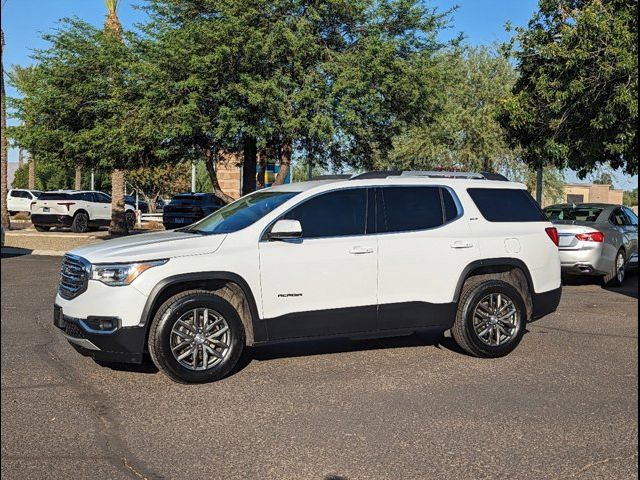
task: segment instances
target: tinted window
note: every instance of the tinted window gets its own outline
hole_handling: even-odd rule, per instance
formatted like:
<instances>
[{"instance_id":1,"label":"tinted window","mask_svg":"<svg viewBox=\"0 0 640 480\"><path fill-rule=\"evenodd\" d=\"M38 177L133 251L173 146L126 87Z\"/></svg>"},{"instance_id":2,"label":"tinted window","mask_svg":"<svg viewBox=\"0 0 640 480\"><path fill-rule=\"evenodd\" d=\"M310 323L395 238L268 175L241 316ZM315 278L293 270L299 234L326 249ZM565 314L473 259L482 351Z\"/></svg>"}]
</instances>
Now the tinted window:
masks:
<instances>
[{"instance_id":1,"label":"tinted window","mask_svg":"<svg viewBox=\"0 0 640 480\"><path fill-rule=\"evenodd\" d=\"M485 219L491 222L535 222L546 221L544 214L535 201L527 191L523 189L470 188L468 191L471 197Z\"/></svg>"},{"instance_id":2,"label":"tinted window","mask_svg":"<svg viewBox=\"0 0 640 480\"><path fill-rule=\"evenodd\" d=\"M38 200L66 200L70 198L71 198L70 194L61 192L46 192L42 194L41 194Z\"/></svg>"},{"instance_id":3,"label":"tinted window","mask_svg":"<svg viewBox=\"0 0 640 480\"><path fill-rule=\"evenodd\" d=\"M111 203L111 197L103 193L99 192L94 192L94 196L95 196L97 202L102 203Z\"/></svg>"},{"instance_id":4,"label":"tinted window","mask_svg":"<svg viewBox=\"0 0 640 480\"><path fill-rule=\"evenodd\" d=\"M446 188L441 188L444 209L445 215L445 222L449 222L457 217L459 213L455 202L450 192Z\"/></svg>"},{"instance_id":5,"label":"tinted window","mask_svg":"<svg viewBox=\"0 0 640 480\"><path fill-rule=\"evenodd\" d=\"M625 207L624 211L627 217L629 224L636 227L638 226L638 218L636 214L631 210Z\"/></svg>"},{"instance_id":6,"label":"tinted window","mask_svg":"<svg viewBox=\"0 0 640 480\"><path fill-rule=\"evenodd\" d=\"M366 232L367 204L367 189L346 189L319 195L308 200L288 212L283 218L298 220L301 224L304 238L313 238L361 235Z\"/></svg>"},{"instance_id":7,"label":"tinted window","mask_svg":"<svg viewBox=\"0 0 640 480\"><path fill-rule=\"evenodd\" d=\"M603 210L603 208L587 206L579 206L575 207L567 206L551 206L544 209L544 212L547 218L551 221L569 221L590 222L595 223Z\"/></svg>"},{"instance_id":8,"label":"tinted window","mask_svg":"<svg viewBox=\"0 0 640 480\"><path fill-rule=\"evenodd\" d=\"M383 210L383 214L379 228L379 232L397 232L421 230L437 227L443 224L443 211L439 187L381 187Z\"/></svg>"},{"instance_id":9,"label":"tinted window","mask_svg":"<svg viewBox=\"0 0 640 480\"><path fill-rule=\"evenodd\" d=\"M27 192L19 190L17 190L11 192L11 196L15 198L26 198L30 199L31 198L29 194Z\"/></svg>"},{"instance_id":10,"label":"tinted window","mask_svg":"<svg viewBox=\"0 0 640 480\"><path fill-rule=\"evenodd\" d=\"M617 226L623 226L628 224L628 220L622 211L622 209L617 208L611 215L610 219L611 223L612 223Z\"/></svg>"},{"instance_id":11,"label":"tinted window","mask_svg":"<svg viewBox=\"0 0 640 480\"><path fill-rule=\"evenodd\" d=\"M240 230L254 223L294 196L299 192L282 192L265 190L248 195L222 208L182 231L212 234L229 233Z\"/></svg>"}]
</instances>

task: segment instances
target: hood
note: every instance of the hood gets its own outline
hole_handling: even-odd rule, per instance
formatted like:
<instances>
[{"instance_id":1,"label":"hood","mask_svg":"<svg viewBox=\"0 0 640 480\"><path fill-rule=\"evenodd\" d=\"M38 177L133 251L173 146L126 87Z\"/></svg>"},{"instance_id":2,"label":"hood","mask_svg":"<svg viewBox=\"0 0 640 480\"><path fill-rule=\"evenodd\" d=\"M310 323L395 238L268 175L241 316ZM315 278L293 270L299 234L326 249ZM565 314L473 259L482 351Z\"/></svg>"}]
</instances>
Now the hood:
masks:
<instances>
[{"instance_id":1,"label":"hood","mask_svg":"<svg viewBox=\"0 0 640 480\"><path fill-rule=\"evenodd\" d=\"M173 231L165 231L145 234L132 235L127 237L112 239L84 246L73 250L69 253L83 257L92 263L120 263L151 260L205 254L215 252L226 238L226 234L216 235L203 235Z\"/></svg>"}]
</instances>

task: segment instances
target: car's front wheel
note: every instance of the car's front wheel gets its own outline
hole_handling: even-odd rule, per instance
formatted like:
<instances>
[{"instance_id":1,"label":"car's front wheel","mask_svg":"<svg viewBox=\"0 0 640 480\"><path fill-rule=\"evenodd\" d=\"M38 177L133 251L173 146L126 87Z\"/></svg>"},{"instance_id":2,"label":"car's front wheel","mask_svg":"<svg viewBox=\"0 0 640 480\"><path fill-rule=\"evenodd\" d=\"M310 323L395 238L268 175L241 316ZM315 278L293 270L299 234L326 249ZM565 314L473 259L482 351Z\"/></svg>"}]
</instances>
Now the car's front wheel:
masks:
<instances>
[{"instance_id":1,"label":"car's front wheel","mask_svg":"<svg viewBox=\"0 0 640 480\"><path fill-rule=\"evenodd\" d=\"M473 356L494 358L506 355L515 349L520 342L524 333L527 316L526 306L520 291L510 284L500 280L481 280L475 281L471 279L463 288L454 325L452 329L452 336L461 348Z\"/></svg>"},{"instance_id":2,"label":"car's front wheel","mask_svg":"<svg viewBox=\"0 0 640 480\"><path fill-rule=\"evenodd\" d=\"M245 343L245 335L243 325L238 312L224 296L206 290L191 290L176 295L168 299L158 310L151 325L148 343L150 355L157 367L173 380L182 383L198 383L214 381L223 378L233 369L240 357Z\"/></svg>"},{"instance_id":3,"label":"car's front wheel","mask_svg":"<svg viewBox=\"0 0 640 480\"><path fill-rule=\"evenodd\" d=\"M604 277L604 284L609 287L618 287L622 286L626 277L626 255L624 249L621 248L617 253L609 274Z\"/></svg>"},{"instance_id":4,"label":"car's front wheel","mask_svg":"<svg viewBox=\"0 0 640 480\"><path fill-rule=\"evenodd\" d=\"M132 229L135 227L136 221L136 217L135 213L129 210L125 213L125 217L127 226L128 229Z\"/></svg>"}]
</instances>

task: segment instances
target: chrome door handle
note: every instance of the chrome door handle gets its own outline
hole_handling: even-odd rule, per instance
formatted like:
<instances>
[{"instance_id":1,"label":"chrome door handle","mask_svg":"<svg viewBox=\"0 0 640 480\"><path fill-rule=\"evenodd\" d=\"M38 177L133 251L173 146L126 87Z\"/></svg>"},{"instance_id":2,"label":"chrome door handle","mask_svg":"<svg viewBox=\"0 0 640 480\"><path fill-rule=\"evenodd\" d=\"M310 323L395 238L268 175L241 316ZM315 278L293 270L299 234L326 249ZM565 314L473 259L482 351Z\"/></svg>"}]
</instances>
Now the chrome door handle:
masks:
<instances>
[{"instance_id":1,"label":"chrome door handle","mask_svg":"<svg viewBox=\"0 0 640 480\"><path fill-rule=\"evenodd\" d=\"M369 247L359 246L353 246L349 252L349 253L355 255L369 254L374 252L374 249Z\"/></svg>"},{"instance_id":2,"label":"chrome door handle","mask_svg":"<svg viewBox=\"0 0 640 480\"><path fill-rule=\"evenodd\" d=\"M460 241L454 241L450 246L455 249L464 249L471 248L475 245L472 243Z\"/></svg>"}]
</instances>

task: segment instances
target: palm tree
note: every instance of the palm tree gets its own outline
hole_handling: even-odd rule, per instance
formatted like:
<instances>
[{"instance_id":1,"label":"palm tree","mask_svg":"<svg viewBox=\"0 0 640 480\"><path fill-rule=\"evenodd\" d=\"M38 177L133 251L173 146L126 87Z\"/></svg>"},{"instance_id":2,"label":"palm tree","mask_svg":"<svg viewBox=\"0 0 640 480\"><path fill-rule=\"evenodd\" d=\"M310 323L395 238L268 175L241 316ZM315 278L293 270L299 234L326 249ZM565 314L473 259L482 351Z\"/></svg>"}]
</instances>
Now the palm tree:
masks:
<instances>
[{"instance_id":1,"label":"palm tree","mask_svg":"<svg viewBox=\"0 0 640 480\"><path fill-rule=\"evenodd\" d=\"M128 234L128 227L125 215L125 205L124 194L125 182L124 171L120 169L114 169L111 174L112 192L112 214L109 229L110 234L115 235ZM107 16L104 27L106 32L112 34L117 38L121 40L122 36L122 27L117 16L117 8L118 0L105 0L105 4L107 8Z\"/></svg>"},{"instance_id":2,"label":"palm tree","mask_svg":"<svg viewBox=\"0 0 640 480\"><path fill-rule=\"evenodd\" d=\"M7 179L8 159L8 141L6 135L6 104L5 91L3 63L4 41L4 32L0 28L0 66L1 88L1 95L0 99L1 107L1 139L0 180L0 222L5 229L10 229L10 219L7 207L7 203L8 183Z\"/></svg>"}]
</instances>

